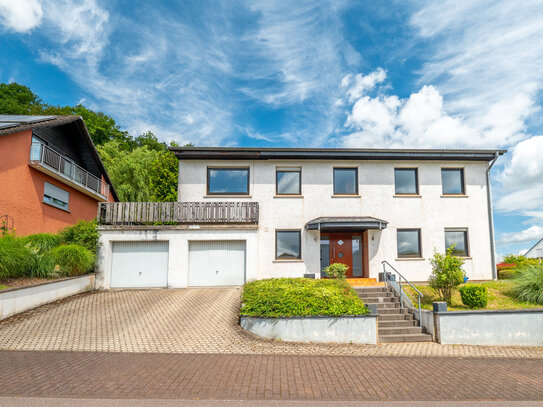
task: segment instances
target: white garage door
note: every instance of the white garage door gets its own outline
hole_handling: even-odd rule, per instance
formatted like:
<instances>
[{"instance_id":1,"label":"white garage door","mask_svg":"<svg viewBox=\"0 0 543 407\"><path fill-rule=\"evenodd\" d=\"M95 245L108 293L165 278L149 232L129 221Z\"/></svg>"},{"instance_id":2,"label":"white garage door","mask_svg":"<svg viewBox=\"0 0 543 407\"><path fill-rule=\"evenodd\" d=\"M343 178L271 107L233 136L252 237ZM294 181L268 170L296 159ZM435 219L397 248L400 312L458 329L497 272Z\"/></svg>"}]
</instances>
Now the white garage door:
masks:
<instances>
[{"instance_id":1,"label":"white garage door","mask_svg":"<svg viewBox=\"0 0 543 407\"><path fill-rule=\"evenodd\" d=\"M245 281L245 241L193 241L189 243L189 286L215 286L242 285Z\"/></svg>"},{"instance_id":2,"label":"white garage door","mask_svg":"<svg viewBox=\"0 0 543 407\"><path fill-rule=\"evenodd\" d=\"M114 242L112 249L111 287L167 287L168 257L168 242Z\"/></svg>"}]
</instances>

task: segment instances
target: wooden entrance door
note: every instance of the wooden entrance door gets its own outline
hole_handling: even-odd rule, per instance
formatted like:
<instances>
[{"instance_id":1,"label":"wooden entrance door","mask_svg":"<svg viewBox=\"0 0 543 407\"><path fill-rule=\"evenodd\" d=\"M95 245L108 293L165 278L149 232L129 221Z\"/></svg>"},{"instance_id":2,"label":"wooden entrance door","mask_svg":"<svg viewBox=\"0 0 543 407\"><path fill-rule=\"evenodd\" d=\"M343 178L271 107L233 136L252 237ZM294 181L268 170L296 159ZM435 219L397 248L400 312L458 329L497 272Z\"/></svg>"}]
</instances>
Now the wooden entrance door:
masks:
<instances>
[{"instance_id":1,"label":"wooden entrance door","mask_svg":"<svg viewBox=\"0 0 543 407\"><path fill-rule=\"evenodd\" d=\"M353 263L352 240L352 234L348 233L329 233L330 255L330 264L335 263L341 263L346 264L349 268L347 274L347 278L352 278Z\"/></svg>"}]
</instances>

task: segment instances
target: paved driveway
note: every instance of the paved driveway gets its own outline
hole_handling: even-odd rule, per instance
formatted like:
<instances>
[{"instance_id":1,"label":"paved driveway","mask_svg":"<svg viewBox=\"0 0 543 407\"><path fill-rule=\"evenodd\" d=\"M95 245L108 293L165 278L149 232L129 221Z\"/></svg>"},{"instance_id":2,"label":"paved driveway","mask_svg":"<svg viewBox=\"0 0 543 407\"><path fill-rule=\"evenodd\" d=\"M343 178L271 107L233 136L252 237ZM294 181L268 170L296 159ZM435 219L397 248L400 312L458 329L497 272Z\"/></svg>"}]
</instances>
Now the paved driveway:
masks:
<instances>
[{"instance_id":1,"label":"paved driveway","mask_svg":"<svg viewBox=\"0 0 543 407\"><path fill-rule=\"evenodd\" d=\"M512 357L517 358L543 358L543 349L531 348L455 346L430 343L367 345L298 344L273 341L255 337L239 327L238 316L241 289L235 288L211 288L206 289L129 290L119 291L98 291L75 296L60 302L44 306L4 321L0 322L0 350L96 351L107 352L121 352L245 354L340 355L379 356L389 355L406 356Z\"/></svg>"}]
</instances>

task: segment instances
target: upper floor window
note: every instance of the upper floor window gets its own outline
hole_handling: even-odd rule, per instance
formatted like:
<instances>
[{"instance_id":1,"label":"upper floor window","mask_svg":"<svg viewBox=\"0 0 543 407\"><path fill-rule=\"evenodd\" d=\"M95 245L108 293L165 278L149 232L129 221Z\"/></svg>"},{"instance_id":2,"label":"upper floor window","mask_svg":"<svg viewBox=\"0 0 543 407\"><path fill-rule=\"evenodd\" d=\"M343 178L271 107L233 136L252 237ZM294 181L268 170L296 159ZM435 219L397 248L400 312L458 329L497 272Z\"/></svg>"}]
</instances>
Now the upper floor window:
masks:
<instances>
[{"instance_id":1,"label":"upper floor window","mask_svg":"<svg viewBox=\"0 0 543 407\"><path fill-rule=\"evenodd\" d=\"M464 169L443 168L441 169L442 187L442 193L445 195L451 194L454 195L465 195L464 174Z\"/></svg>"},{"instance_id":2,"label":"upper floor window","mask_svg":"<svg viewBox=\"0 0 543 407\"><path fill-rule=\"evenodd\" d=\"M334 168L333 173L334 195L358 195L358 168Z\"/></svg>"},{"instance_id":3,"label":"upper floor window","mask_svg":"<svg viewBox=\"0 0 543 407\"><path fill-rule=\"evenodd\" d=\"M249 195L249 168L207 168L207 194L212 195L222 195L226 194L239 195Z\"/></svg>"},{"instance_id":4,"label":"upper floor window","mask_svg":"<svg viewBox=\"0 0 543 407\"><path fill-rule=\"evenodd\" d=\"M47 182L44 182L44 193L43 202L61 209L68 210L69 208L69 192Z\"/></svg>"},{"instance_id":5,"label":"upper floor window","mask_svg":"<svg viewBox=\"0 0 543 407\"><path fill-rule=\"evenodd\" d=\"M276 195L301 195L301 168L276 168Z\"/></svg>"},{"instance_id":6,"label":"upper floor window","mask_svg":"<svg viewBox=\"0 0 543 407\"><path fill-rule=\"evenodd\" d=\"M420 229L397 229L397 252L399 258L418 258L422 257L421 252L420 233Z\"/></svg>"},{"instance_id":7,"label":"upper floor window","mask_svg":"<svg viewBox=\"0 0 543 407\"><path fill-rule=\"evenodd\" d=\"M418 195L419 192L418 187L418 172L416 168L395 168L395 195Z\"/></svg>"},{"instance_id":8,"label":"upper floor window","mask_svg":"<svg viewBox=\"0 0 543 407\"><path fill-rule=\"evenodd\" d=\"M458 229L445 229L445 248L448 249L452 247L453 254L460 256L468 256L468 242L467 229L462 228Z\"/></svg>"},{"instance_id":9,"label":"upper floor window","mask_svg":"<svg viewBox=\"0 0 543 407\"><path fill-rule=\"evenodd\" d=\"M276 230L276 259L301 259L301 230Z\"/></svg>"}]
</instances>

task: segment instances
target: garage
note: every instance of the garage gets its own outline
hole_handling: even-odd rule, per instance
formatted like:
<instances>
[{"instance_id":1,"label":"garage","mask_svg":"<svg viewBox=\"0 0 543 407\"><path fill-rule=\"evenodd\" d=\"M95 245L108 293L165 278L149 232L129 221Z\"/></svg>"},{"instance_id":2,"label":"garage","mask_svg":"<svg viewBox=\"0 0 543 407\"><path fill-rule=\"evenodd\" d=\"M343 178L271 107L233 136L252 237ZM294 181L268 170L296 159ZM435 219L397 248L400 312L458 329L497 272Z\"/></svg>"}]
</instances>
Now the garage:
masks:
<instances>
[{"instance_id":1,"label":"garage","mask_svg":"<svg viewBox=\"0 0 543 407\"><path fill-rule=\"evenodd\" d=\"M189 286L222 286L241 285L245 283L246 257L246 241L189 241L189 276L188 280Z\"/></svg>"},{"instance_id":2,"label":"garage","mask_svg":"<svg viewBox=\"0 0 543 407\"><path fill-rule=\"evenodd\" d=\"M112 242L111 287L120 288L167 287L169 247L168 241L155 241L149 242Z\"/></svg>"}]
</instances>

